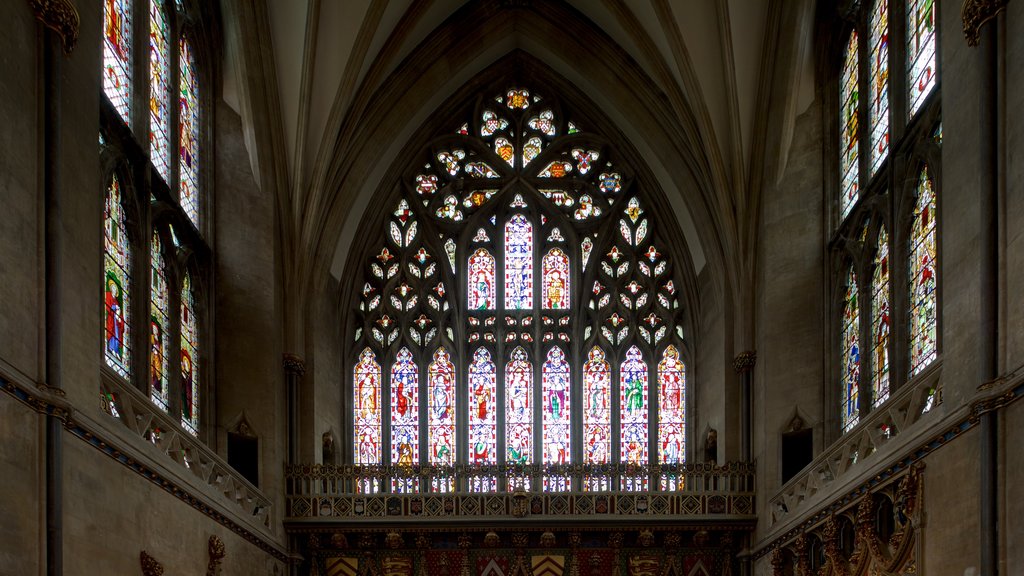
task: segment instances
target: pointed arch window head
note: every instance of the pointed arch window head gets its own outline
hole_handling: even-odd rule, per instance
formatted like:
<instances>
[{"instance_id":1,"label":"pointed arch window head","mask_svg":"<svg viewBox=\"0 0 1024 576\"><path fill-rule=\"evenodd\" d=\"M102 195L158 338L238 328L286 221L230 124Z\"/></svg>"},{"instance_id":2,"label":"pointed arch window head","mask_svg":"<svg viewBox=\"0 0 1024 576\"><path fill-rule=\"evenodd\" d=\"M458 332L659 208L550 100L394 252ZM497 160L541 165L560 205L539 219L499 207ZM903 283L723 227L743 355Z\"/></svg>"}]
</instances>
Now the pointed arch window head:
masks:
<instances>
[{"instance_id":1,"label":"pointed arch window head","mask_svg":"<svg viewBox=\"0 0 1024 576\"><path fill-rule=\"evenodd\" d=\"M654 415L659 398L649 389L658 361L651 350L674 346L663 378L683 377L680 282L661 233L657 199L636 184L631 171L618 166L614 144L569 122L567 109L533 90L513 88L474 102L469 111L422 149L420 160L401 176L397 192L371 233L380 234L364 255L365 279L352 302L357 321L351 346L389 364L407 350L418 372L421 424L419 462L430 464L424 486L394 481L382 484L394 491L600 490L648 488L647 466L663 455L676 464L685 460L685 401L666 415L666 444L657 448L660 422ZM632 463L627 478L606 469L587 470L585 478L573 465ZM393 375L380 385L396 410L396 388L413 382ZM394 441L401 425L391 418L384 420L381 437ZM394 466L410 460L391 447L380 463ZM664 401L686 393L677 385ZM626 450L619 450L625 426Z\"/></svg>"},{"instance_id":2,"label":"pointed arch window head","mask_svg":"<svg viewBox=\"0 0 1024 576\"><path fill-rule=\"evenodd\" d=\"M878 406L889 398L889 339L891 322L890 315L890 297L888 236L883 226L879 232L873 268L872 285L872 322L871 327L872 349L872 406Z\"/></svg>"},{"instance_id":3,"label":"pointed arch window head","mask_svg":"<svg viewBox=\"0 0 1024 576\"><path fill-rule=\"evenodd\" d=\"M164 0L150 0L149 53L149 76L150 84L149 107L149 143L150 159L160 176L167 182L169 174L170 142L170 33Z\"/></svg>"},{"instance_id":4,"label":"pointed arch window head","mask_svg":"<svg viewBox=\"0 0 1024 576\"><path fill-rule=\"evenodd\" d=\"M196 315L196 300L192 280L191 273L186 273L183 281L181 293L181 314L180 323L181 337L180 356L182 401L181 406L181 421L184 428L194 435L198 435L200 419L200 375L198 367L198 348L199 342Z\"/></svg>"},{"instance_id":5,"label":"pointed arch window head","mask_svg":"<svg viewBox=\"0 0 1024 576\"><path fill-rule=\"evenodd\" d=\"M870 121L871 125L871 174L875 173L888 154L890 133L889 124L889 68L888 64L889 28L888 0L875 0L870 21L871 45L870 83L871 87Z\"/></svg>"},{"instance_id":6,"label":"pointed arch window head","mask_svg":"<svg viewBox=\"0 0 1024 576\"><path fill-rule=\"evenodd\" d=\"M843 389L841 411L843 433L854 427L859 421L860 344L860 311L856 273L851 268L848 273L846 281L846 292L843 302L841 350L841 362L840 366Z\"/></svg>"},{"instance_id":7,"label":"pointed arch window head","mask_svg":"<svg viewBox=\"0 0 1024 576\"><path fill-rule=\"evenodd\" d=\"M104 256L104 354L107 365L122 377L129 378L131 359L131 331L132 325L130 311L131 277L130 273L131 247L127 235L127 226L119 180L115 174L112 179L105 198Z\"/></svg>"},{"instance_id":8,"label":"pointed arch window head","mask_svg":"<svg viewBox=\"0 0 1024 576\"><path fill-rule=\"evenodd\" d=\"M850 35L844 58L841 87L840 102L841 109L840 118L841 145L840 152L841 195L840 200L840 215L842 220L847 216L859 197L859 178L858 173L859 151L859 88L858 55L859 47L857 34L854 30Z\"/></svg>"},{"instance_id":9,"label":"pointed arch window head","mask_svg":"<svg viewBox=\"0 0 1024 576\"><path fill-rule=\"evenodd\" d=\"M936 212L936 198L928 168L924 166L919 177L910 241L909 271L910 289L910 376L918 374L936 358L938 349L937 344L937 247L935 222Z\"/></svg>"},{"instance_id":10,"label":"pointed arch window head","mask_svg":"<svg viewBox=\"0 0 1024 576\"><path fill-rule=\"evenodd\" d=\"M104 92L124 122L128 123L130 119L132 94L132 56L132 27L133 13L131 0L105 0L104 5L103 84Z\"/></svg>"},{"instance_id":11,"label":"pointed arch window head","mask_svg":"<svg viewBox=\"0 0 1024 576\"><path fill-rule=\"evenodd\" d=\"M179 112L179 199L181 207L194 225L199 227L199 170L200 160L199 139L200 121L199 84L197 75L195 55L191 43L183 35L179 41L179 77L180 81Z\"/></svg>"},{"instance_id":12,"label":"pointed arch window head","mask_svg":"<svg viewBox=\"0 0 1024 576\"><path fill-rule=\"evenodd\" d=\"M150 290L151 294L149 370L150 378L150 397L160 407L166 411L169 407L169 392L168 375L170 352L169 321L169 290L167 282L165 258L163 252L159 234L154 232L151 241L151 252L150 257L151 267Z\"/></svg>"},{"instance_id":13,"label":"pointed arch window head","mask_svg":"<svg viewBox=\"0 0 1024 576\"><path fill-rule=\"evenodd\" d=\"M907 41L907 69L908 113L910 118L914 117L934 88L937 82L935 13L937 0L907 0L906 7Z\"/></svg>"}]
</instances>

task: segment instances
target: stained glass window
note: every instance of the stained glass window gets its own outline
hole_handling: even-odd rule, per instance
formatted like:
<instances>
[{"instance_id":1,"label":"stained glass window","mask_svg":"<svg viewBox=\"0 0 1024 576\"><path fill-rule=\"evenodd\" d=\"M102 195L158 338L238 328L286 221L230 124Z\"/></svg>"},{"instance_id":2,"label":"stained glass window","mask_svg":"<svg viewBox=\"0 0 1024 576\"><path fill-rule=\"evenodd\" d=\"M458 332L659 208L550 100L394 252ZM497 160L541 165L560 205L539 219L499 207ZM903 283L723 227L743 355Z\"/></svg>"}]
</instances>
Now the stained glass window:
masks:
<instances>
[{"instance_id":1,"label":"stained glass window","mask_svg":"<svg viewBox=\"0 0 1024 576\"><path fill-rule=\"evenodd\" d=\"M153 401L164 410L168 409L169 392L168 383L168 369L170 349L169 330L169 293L165 269L165 261L158 233L154 233L151 242L151 271L150 354L150 395Z\"/></svg>"},{"instance_id":2,"label":"stained glass window","mask_svg":"<svg viewBox=\"0 0 1024 576\"><path fill-rule=\"evenodd\" d=\"M354 377L354 464L381 464L381 412L380 408L381 396L381 369L372 350L366 348L361 353L353 371Z\"/></svg>"},{"instance_id":3,"label":"stained glass window","mask_svg":"<svg viewBox=\"0 0 1024 576\"><path fill-rule=\"evenodd\" d=\"M659 394L658 418L659 422L659 459L661 463L673 464L683 462L685 458L685 405L686 399L685 368L679 357L679 351L670 344L663 353L661 361L658 366Z\"/></svg>"},{"instance_id":4,"label":"stained glass window","mask_svg":"<svg viewBox=\"0 0 1024 576\"><path fill-rule=\"evenodd\" d=\"M570 275L569 258L561 248L553 248L543 257L542 270L542 300L544 309L568 309L570 305Z\"/></svg>"},{"instance_id":5,"label":"stained glass window","mask_svg":"<svg viewBox=\"0 0 1024 576\"><path fill-rule=\"evenodd\" d=\"M150 42L149 77L150 83L149 106L149 145L150 159L159 174L167 181L169 170L170 143L169 138L170 131L169 74L170 49L169 29L163 0L150 0Z\"/></svg>"},{"instance_id":6,"label":"stained glass window","mask_svg":"<svg viewBox=\"0 0 1024 576\"><path fill-rule=\"evenodd\" d=\"M842 339L841 381L844 387L842 403L842 429L845 433L858 423L859 419L860 344L859 332L860 328L860 313L856 273L851 268L847 276L846 292L843 304Z\"/></svg>"},{"instance_id":7,"label":"stained glass window","mask_svg":"<svg viewBox=\"0 0 1024 576\"><path fill-rule=\"evenodd\" d=\"M194 225L199 226L199 131L200 125L199 86L195 64L195 57L191 45L186 38L182 37L179 42L180 103L179 108L179 197L181 206Z\"/></svg>"},{"instance_id":8,"label":"stained glass window","mask_svg":"<svg viewBox=\"0 0 1024 576\"><path fill-rule=\"evenodd\" d=\"M937 83L935 18L936 0L908 0L906 5L907 39L907 65L908 111L910 118L915 115Z\"/></svg>"},{"instance_id":9,"label":"stained glass window","mask_svg":"<svg viewBox=\"0 0 1024 576\"><path fill-rule=\"evenodd\" d=\"M604 353L599 347L594 346L588 354L588 359L583 368L583 460L585 464L606 464L610 462L611 446L611 370ZM586 478L583 486L585 490L605 490L609 488L608 478L596 475Z\"/></svg>"},{"instance_id":10,"label":"stained glass window","mask_svg":"<svg viewBox=\"0 0 1024 576\"><path fill-rule=\"evenodd\" d=\"M132 0L105 0L104 5L103 85L104 92L126 124L130 118L131 107L132 17Z\"/></svg>"},{"instance_id":11,"label":"stained glass window","mask_svg":"<svg viewBox=\"0 0 1024 576\"><path fill-rule=\"evenodd\" d=\"M549 350L542 371L542 435L545 448L543 458L543 463L563 464L569 462L571 451L570 420L571 416L570 371L561 347L555 346Z\"/></svg>"},{"instance_id":12,"label":"stained glass window","mask_svg":"<svg viewBox=\"0 0 1024 576\"><path fill-rule=\"evenodd\" d=\"M858 40L856 31L852 31L846 50L843 69L840 100L841 108L840 126L841 134L840 162L841 188L840 216L846 218L859 196L858 168L859 150L859 101Z\"/></svg>"},{"instance_id":13,"label":"stained glass window","mask_svg":"<svg viewBox=\"0 0 1024 576\"><path fill-rule=\"evenodd\" d=\"M505 308L510 309L529 309L533 307L533 226L523 214L516 214L508 222L505 227Z\"/></svg>"},{"instance_id":14,"label":"stained glass window","mask_svg":"<svg viewBox=\"0 0 1024 576\"><path fill-rule=\"evenodd\" d=\"M936 210L936 198L927 167L920 173L910 240L910 257L909 268L910 290L910 372L912 376L920 372L937 357L937 306L936 285L937 281L936 266L937 251L935 222Z\"/></svg>"},{"instance_id":15,"label":"stained glass window","mask_svg":"<svg viewBox=\"0 0 1024 576\"><path fill-rule=\"evenodd\" d=\"M496 300L495 261L492 255L484 248L478 248L470 257L468 262L467 291L467 305L470 310L481 310L494 309Z\"/></svg>"},{"instance_id":16,"label":"stained glass window","mask_svg":"<svg viewBox=\"0 0 1024 576\"><path fill-rule=\"evenodd\" d=\"M636 346L632 346L626 353L625 361L620 365L620 461L628 464L641 465L647 464L649 435L648 430L648 397L649 390L648 369L640 351ZM623 478L623 489L630 490L646 489L647 477Z\"/></svg>"},{"instance_id":17,"label":"stained glass window","mask_svg":"<svg viewBox=\"0 0 1024 576\"><path fill-rule=\"evenodd\" d=\"M429 367L428 400L428 428L429 460L430 464L454 464L456 449L455 434L455 377L454 366L447 351L443 348L438 348Z\"/></svg>"},{"instance_id":18,"label":"stained glass window","mask_svg":"<svg viewBox=\"0 0 1024 576\"><path fill-rule=\"evenodd\" d=\"M497 449L496 434L497 430L496 407L496 370L490 354L486 348L480 347L474 353L472 362L469 367L469 462L475 464L493 464L497 462Z\"/></svg>"},{"instance_id":19,"label":"stained glass window","mask_svg":"<svg viewBox=\"0 0 1024 576\"><path fill-rule=\"evenodd\" d=\"M126 219L122 203L121 190L118 178L114 176L108 189L105 200L104 303L104 352L107 365L123 377L128 377L130 372L130 337L131 329L130 306L130 262L131 248L127 235Z\"/></svg>"},{"instance_id":20,"label":"stained glass window","mask_svg":"<svg viewBox=\"0 0 1024 576\"><path fill-rule=\"evenodd\" d=\"M872 406L878 406L888 398L889 392L889 344L890 322L889 281L889 262L888 239L886 231L882 228L878 236L875 260L873 264L872 291Z\"/></svg>"},{"instance_id":21,"label":"stained glass window","mask_svg":"<svg viewBox=\"0 0 1024 576\"><path fill-rule=\"evenodd\" d=\"M533 391L533 369L526 352L522 347L515 347L505 369L506 417L506 430L507 462L515 464L527 464L532 462L533 446Z\"/></svg>"},{"instance_id":22,"label":"stained glass window","mask_svg":"<svg viewBox=\"0 0 1024 576\"><path fill-rule=\"evenodd\" d=\"M888 47L889 35L888 0L875 0L871 16L870 28L871 34L871 66L870 70L871 96L870 114L872 147L871 156L871 172L874 173L885 159L888 153L889 143L889 117Z\"/></svg>"},{"instance_id":23,"label":"stained glass window","mask_svg":"<svg viewBox=\"0 0 1024 576\"><path fill-rule=\"evenodd\" d=\"M411 466L419 464L419 371L408 348L403 347L399 351L391 368L390 379L391 405L391 462L401 466Z\"/></svg>"},{"instance_id":24,"label":"stained glass window","mask_svg":"<svg viewBox=\"0 0 1024 576\"><path fill-rule=\"evenodd\" d=\"M199 342L196 317L195 294L190 273L186 273L183 282L181 293L181 309L180 328L181 344L180 348L181 390L182 397L181 410L181 421L184 428L194 435L198 434L200 414L200 383L198 361L198 346Z\"/></svg>"}]
</instances>

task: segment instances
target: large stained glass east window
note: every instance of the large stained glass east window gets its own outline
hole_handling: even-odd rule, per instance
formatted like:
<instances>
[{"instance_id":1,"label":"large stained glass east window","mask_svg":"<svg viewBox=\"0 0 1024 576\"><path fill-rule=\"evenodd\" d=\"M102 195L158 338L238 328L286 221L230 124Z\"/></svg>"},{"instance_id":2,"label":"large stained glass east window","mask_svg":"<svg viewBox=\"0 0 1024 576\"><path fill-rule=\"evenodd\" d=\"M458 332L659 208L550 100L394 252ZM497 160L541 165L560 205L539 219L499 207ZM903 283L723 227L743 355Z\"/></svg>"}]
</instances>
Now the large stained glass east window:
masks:
<instances>
[{"instance_id":1,"label":"large stained glass east window","mask_svg":"<svg viewBox=\"0 0 1024 576\"><path fill-rule=\"evenodd\" d=\"M150 397L162 409L167 410L169 406L169 393L168 374L170 351L169 322L169 288L167 282L165 259L159 235L154 233L151 240L150 269L150 291L151 295L150 310L150 349L149 353Z\"/></svg>"},{"instance_id":2,"label":"large stained glass east window","mask_svg":"<svg viewBox=\"0 0 1024 576\"><path fill-rule=\"evenodd\" d=\"M872 349L872 406L878 406L888 398L889 392L889 339L890 329L889 264L888 235L883 227L879 232L875 258L873 263L872 288L872 320L871 327Z\"/></svg>"},{"instance_id":3,"label":"large stained glass east window","mask_svg":"<svg viewBox=\"0 0 1024 576\"><path fill-rule=\"evenodd\" d=\"M936 213L936 197L928 170L924 168L920 173L910 239L909 273L910 299L910 372L912 376L920 372L937 357L937 301L936 288L937 278L936 263L937 251L935 217Z\"/></svg>"},{"instance_id":4,"label":"large stained glass east window","mask_svg":"<svg viewBox=\"0 0 1024 576\"><path fill-rule=\"evenodd\" d=\"M379 485L394 492L463 490L485 492L523 489L540 491L673 489L676 484L650 483L652 463L685 463L686 438L683 318L678 278L657 212L629 169L618 166L614 148L567 117L560 103L527 89L512 87L478 101L411 164L389 204L380 208L381 227L369 230L377 239L360 259L366 273L352 298L356 325L351 339L354 386L365 380L367 360L403 368L377 383L393 414L367 429L364 403L354 402L355 463L391 465L392 479ZM420 437L408 443L413 453L394 444L406 436L405 421L393 413L407 404L412 415L413 387L419 395ZM360 438L391 439L391 447L368 461L359 456ZM419 461L418 478L402 471ZM667 406L661 418L655 416L659 402Z\"/></svg>"},{"instance_id":5,"label":"large stained glass east window","mask_svg":"<svg viewBox=\"0 0 1024 576\"><path fill-rule=\"evenodd\" d=\"M857 278L855 273L851 268L846 278L846 290L842 308L841 357L841 381L843 386L841 410L842 423L842 431L847 431L857 424L859 420L860 346L860 310L858 293Z\"/></svg>"},{"instance_id":6,"label":"large stained glass east window","mask_svg":"<svg viewBox=\"0 0 1024 576\"><path fill-rule=\"evenodd\" d=\"M184 428L194 435L198 435L200 416L200 381L198 365L198 346L199 342L196 315L196 299L191 274L187 272L183 281L181 294L180 329L181 343L180 347L181 389L181 422Z\"/></svg>"},{"instance_id":7,"label":"large stained glass east window","mask_svg":"<svg viewBox=\"0 0 1024 576\"><path fill-rule=\"evenodd\" d=\"M179 42L179 51L178 55L180 88L179 101L179 199L181 207L194 225L199 226L199 165L200 159L199 140L200 120L199 85L195 57L192 46L186 38L182 37Z\"/></svg>"},{"instance_id":8,"label":"large stained glass east window","mask_svg":"<svg viewBox=\"0 0 1024 576\"><path fill-rule=\"evenodd\" d=\"M840 97L840 169L841 183L840 212L841 218L845 218L859 197L859 109L860 105L859 92L858 53L859 47L857 34L854 30L850 35L844 58Z\"/></svg>"},{"instance_id":9,"label":"large stained glass east window","mask_svg":"<svg viewBox=\"0 0 1024 576\"><path fill-rule=\"evenodd\" d=\"M132 0L105 0L104 5L103 84L103 91L126 124L130 119L132 92L131 72L132 68Z\"/></svg>"},{"instance_id":10,"label":"large stained glass east window","mask_svg":"<svg viewBox=\"0 0 1024 576\"><path fill-rule=\"evenodd\" d=\"M908 0L906 5L907 43L907 69L908 111L910 118L915 115L935 86L937 78L936 61L936 0Z\"/></svg>"},{"instance_id":11,"label":"large stained glass east window","mask_svg":"<svg viewBox=\"0 0 1024 576\"><path fill-rule=\"evenodd\" d=\"M870 92L871 100L869 109L871 132L871 172L873 175L888 155L890 133L889 124L889 72L888 59L889 31L888 0L875 0L870 21Z\"/></svg>"},{"instance_id":12,"label":"large stained glass east window","mask_svg":"<svg viewBox=\"0 0 1024 576\"><path fill-rule=\"evenodd\" d=\"M107 365L120 375L127 378L130 372L131 343L130 292L131 248L127 234L126 218L122 201L122 190L118 179L115 175L112 179L105 198L105 213L104 236L105 240L104 263L104 353Z\"/></svg>"},{"instance_id":13,"label":"large stained glass east window","mask_svg":"<svg viewBox=\"0 0 1024 576\"><path fill-rule=\"evenodd\" d=\"M150 0L149 71L149 147L150 159L157 171L166 181L169 174L170 142L170 33L168 20L163 0Z\"/></svg>"}]
</instances>

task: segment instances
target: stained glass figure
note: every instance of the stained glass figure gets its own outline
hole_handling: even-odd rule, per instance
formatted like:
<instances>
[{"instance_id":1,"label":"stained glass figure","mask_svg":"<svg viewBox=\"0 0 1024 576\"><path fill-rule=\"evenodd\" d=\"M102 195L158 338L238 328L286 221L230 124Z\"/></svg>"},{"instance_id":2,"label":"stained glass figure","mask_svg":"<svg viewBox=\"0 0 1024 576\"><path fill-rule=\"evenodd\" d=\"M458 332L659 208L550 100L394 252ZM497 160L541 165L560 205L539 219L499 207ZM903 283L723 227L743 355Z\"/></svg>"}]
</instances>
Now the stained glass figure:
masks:
<instances>
[{"instance_id":1,"label":"stained glass figure","mask_svg":"<svg viewBox=\"0 0 1024 576\"><path fill-rule=\"evenodd\" d=\"M149 69L150 83L149 106L149 131L150 159L157 171L166 181L169 175L170 133L170 71L169 67L170 55L170 33L163 0L150 0L150 39L149 46L150 58Z\"/></svg>"},{"instance_id":2,"label":"stained glass figure","mask_svg":"<svg viewBox=\"0 0 1024 576\"><path fill-rule=\"evenodd\" d=\"M571 435L570 431L571 421L570 370L561 347L555 346L549 350L542 368L542 435L544 447L543 464L565 464L571 461Z\"/></svg>"},{"instance_id":3,"label":"stained glass figure","mask_svg":"<svg viewBox=\"0 0 1024 576\"><path fill-rule=\"evenodd\" d=\"M131 0L105 0L104 5L103 84L103 90L115 109L127 124L130 118L132 94L131 72L132 52L132 27L133 13Z\"/></svg>"},{"instance_id":4,"label":"stained glass figure","mask_svg":"<svg viewBox=\"0 0 1024 576\"><path fill-rule=\"evenodd\" d=\"M150 398L164 410L168 409L169 394L168 385L168 368L170 351L169 330L169 295L165 269L165 262L158 234L153 233L151 247L151 273L150 378Z\"/></svg>"},{"instance_id":5,"label":"stained glass figure","mask_svg":"<svg viewBox=\"0 0 1024 576\"><path fill-rule=\"evenodd\" d=\"M496 296L495 263L494 258L485 248L478 248L473 252L468 261L467 307L471 310L486 310L495 308Z\"/></svg>"},{"instance_id":6,"label":"stained glass figure","mask_svg":"<svg viewBox=\"0 0 1024 576\"><path fill-rule=\"evenodd\" d=\"M872 349L872 405L877 407L889 397L889 355L888 351L890 328L888 237L883 227L879 232L872 281Z\"/></svg>"},{"instance_id":7,"label":"stained glass figure","mask_svg":"<svg viewBox=\"0 0 1024 576\"><path fill-rule=\"evenodd\" d=\"M923 168L921 173L917 189L917 197L911 231L909 271L910 285L910 372L911 376L919 373L937 357L937 307L936 286L937 280L936 259L937 253L935 219L936 215L936 198L927 168Z\"/></svg>"},{"instance_id":8,"label":"stained glass figure","mask_svg":"<svg viewBox=\"0 0 1024 576\"><path fill-rule=\"evenodd\" d=\"M199 138L200 120L199 87L194 53L190 44L184 36L179 42L180 97L179 136L180 159L179 164L179 196L181 207L195 226L199 227Z\"/></svg>"},{"instance_id":9,"label":"stained glass figure","mask_svg":"<svg viewBox=\"0 0 1024 576\"><path fill-rule=\"evenodd\" d=\"M648 443L649 439L648 424L648 397L649 383L647 366L640 351L636 346L632 346L626 353L625 361L620 365L620 462L636 465L646 465L648 461ZM647 488L647 476L622 477L622 490L640 490Z\"/></svg>"},{"instance_id":10,"label":"stained glass figure","mask_svg":"<svg viewBox=\"0 0 1024 576\"><path fill-rule=\"evenodd\" d=\"M104 256L104 353L107 365L120 375L126 378L130 375L131 344L130 291L131 280L130 273L131 248L127 235L126 216L123 208L120 184L115 175L106 193L104 232L105 241Z\"/></svg>"},{"instance_id":11,"label":"stained glass figure","mask_svg":"<svg viewBox=\"0 0 1024 576\"><path fill-rule=\"evenodd\" d=\"M609 363L605 359L605 353L595 345L588 354L588 359L583 368L583 460L585 464L606 464L610 462L611 448L611 372ZM594 476L584 481L584 488L588 490L600 490L608 488L608 478Z\"/></svg>"},{"instance_id":12,"label":"stained glass figure","mask_svg":"<svg viewBox=\"0 0 1024 576\"><path fill-rule=\"evenodd\" d=\"M532 462L533 449L533 369L526 352L522 347L516 347L511 354L511 359L505 366L506 418L506 428L507 462L511 464L528 464Z\"/></svg>"},{"instance_id":13,"label":"stained glass figure","mask_svg":"<svg viewBox=\"0 0 1024 576\"><path fill-rule=\"evenodd\" d=\"M515 214L505 225L505 309L533 309L533 227L523 214Z\"/></svg>"},{"instance_id":14,"label":"stained glass figure","mask_svg":"<svg viewBox=\"0 0 1024 576\"><path fill-rule=\"evenodd\" d=\"M454 465L456 450L455 427L455 370L449 354L444 348L439 348L435 353L432 361L428 368L429 381L428 386L428 429L429 463L435 465Z\"/></svg>"},{"instance_id":15,"label":"stained glass figure","mask_svg":"<svg viewBox=\"0 0 1024 576\"><path fill-rule=\"evenodd\" d=\"M180 355L181 381L181 422L183 427L194 435L198 435L200 414L200 383L198 361L198 346L199 342L195 306L196 299L190 273L186 273L183 282L181 293L181 317L180 334L181 338Z\"/></svg>"},{"instance_id":16,"label":"stained glass figure","mask_svg":"<svg viewBox=\"0 0 1024 576\"><path fill-rule=\"evenodd\" d=\"M888 43L889 39L888 0L875 0L870 20L871 44L871 62L870 71L871 93L871 105L870 112L872 148L871 153L871 173L874 174L887 156L889 145L889 120Z\"/></svg>"},{"instance_id":17,"label":"stained glass figure","mask_svg":"<svg viewBox=\"0 0 1024 576\"><path fill-rule=\"evenodd\" d=\"M908 98L908 114L912 118L922 106L926 98L935 87L937 78L936 69L936 49L935 16L936 0L907 0L906 9L907 37L907 52L908 76L907 80Z\"/></svg>"},{"instance_id":18,"label":"stained glass figure","mask_svg":"<svg viewBox=\"0 0 1024 576\"><path fill-rule=\"evenodd\" d=\"M659 392L659 403L658 410L659 429L658 434L659 462L663 464L675 464L685 462L685 414L686 392L685 367L679 358L679 351L670 344L663 353L661 361L658 366Z\"/></svg>"},{"instance_id":19,"label":"stained glass figure","mask_svg":"<svg viewBox=\"0 0 1024 576\"><path fill-rule=\"evenodd\" d=\"M840 160L841 188L840 211L841 218L846 218L859 196L858 166L859 150L859 104L858 39L856 31L852 31L846 51L843 69L840 100L841 108L840 127L841 133Z\"/></svg>"},{"instance_id":20,"label":"stained glass figure","mask_svg":"<svg viewBox=\"0 0 1024 576\"><path fill-rule=\"evenodd\" d=\"M399 351L391 368L390 379L391 405L391 461L393 465L402 466L419 465L419 371L408 348L403 347Z\"/></svg>"},{"instance_id":21,"label":"stained glass figure","mask_svg":"<svg viewBox=\"0 0 1024 576\"><path fill-rule=\"evenodd\" d=\"M381 368L370 348L364 348L353 371L354 379L354 448L354 464L374 465L382 463L381 446L382 433L381 428Z\"/></svg>"},{"instance_id":22,"label":"stained glass figure","mask_svg":"<svg viewBox=\"0 0 1024 576\"><path fill-rule=\"evenodd\" d=\"M542 289L543 293L542 300L544 309L568 309L570 305L570 273L569 258L561 248L552 248L544 257L542 263Z\"/></svg>"},{"instance_id":23,"label":"stained glass figure","mask_svg":"<svg viewBox=\"0 0 1024 576\"><path fill-rule=\"evenodd\" d=\"M859 340L860 320L860 313L857 282L856 274L851 267L847 277L846 292L843 307L841 362L841 380L844 386L842 406L842 429L845 433L858 423L859 419L860 344Z\"/></svg>"},{"instance_id":24,"label":"stained glass figure","mask_svg":"<svg viewBox=\"0 0 1024 576\"><path fill-rule=\"evenodd\" d=\"M495 464L497 460L497 443L496 436L497 430L496 407L496 368L487 349L480 347L473 353L473 360L469 367L469 387L468 391L469 405L468 419L469 423L468 461L472 464Z\"/></svg>"}]
</instances>

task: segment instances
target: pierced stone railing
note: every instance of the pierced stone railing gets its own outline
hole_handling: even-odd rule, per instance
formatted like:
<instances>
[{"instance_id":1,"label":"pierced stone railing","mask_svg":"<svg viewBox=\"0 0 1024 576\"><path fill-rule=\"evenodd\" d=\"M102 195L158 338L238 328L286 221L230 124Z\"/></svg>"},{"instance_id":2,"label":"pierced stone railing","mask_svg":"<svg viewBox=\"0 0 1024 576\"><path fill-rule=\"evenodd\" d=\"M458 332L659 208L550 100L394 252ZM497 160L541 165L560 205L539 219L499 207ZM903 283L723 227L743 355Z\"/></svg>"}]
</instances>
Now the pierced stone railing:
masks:
<instances>
[{"instance_id":1,"label":"pierced stone railing","mask_svg":"<svg viewBox=\"0 0 1024 576\"><path fill-rule=\"evenodd\" d=\"M870 468L881 463L874 455L880 452L891 452L890 448L904 444L903 440L929 429L928 421L938 417L936 407L941 404L941 389L939 382L941 367L937 361L933 366L899 390L881 405L873 410L854 427L797 475L788 481L769 502L767 525L771 532L775 533L815 509L820 500L846 484L857 479Z\"/></svg>"},{"instance_id":2,"label":"pierced stone railing","mask_svg":"<svg viewBox=\"0 0 1024 576\"><path fill-rule=\"evenodd\" d=\"M286 471L288 520L304 519L356 523L388 520L449 521L459 519L491 522L519 518L595 521L595 517L618 515L640 520L666 520L709 519L753 521L755 478L752 464L732 463L720 467L708 465L648 466L609 465L605 466L566 465L410 467L307 465L289 467ZM544 491L545 482L563 487L564 491ZM606 489L585 490L586 486Z\"/></svg>"},{"instance_id":3,"label":"pierced stone railing","mask_svg":"<svg viewBox=\"0 0 1024 576\"><path fill-rule=\"evenodd\" d=\"M200 486L244 520L269 533L273 533L272 503L268 498L206 445L183 429L176 420L160 409L141 392L112 378L103 377L104 389L101 400L101 406L106 413L115 418L134 435L151 444L165 456L163 464L170 464L188 478L194 478Z\"/></svg>"}]
</instances>

